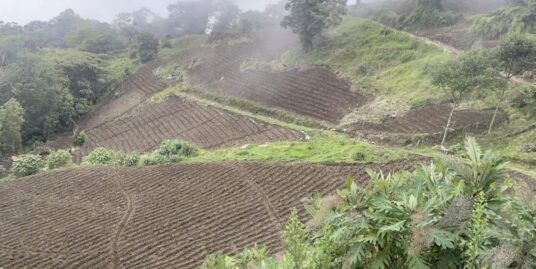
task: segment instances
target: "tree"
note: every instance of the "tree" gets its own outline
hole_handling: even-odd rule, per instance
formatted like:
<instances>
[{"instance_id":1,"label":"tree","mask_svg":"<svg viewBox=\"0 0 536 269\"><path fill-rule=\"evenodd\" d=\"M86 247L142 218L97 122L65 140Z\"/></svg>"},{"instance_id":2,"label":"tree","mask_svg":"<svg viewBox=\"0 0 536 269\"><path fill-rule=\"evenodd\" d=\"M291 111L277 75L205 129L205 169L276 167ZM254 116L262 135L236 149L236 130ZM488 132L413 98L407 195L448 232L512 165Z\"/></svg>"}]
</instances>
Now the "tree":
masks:
<instances>
[{"instance_id":1,"label":"tree","mask_svg":"<svg viewBox=\"0 0 536 269\"><path fill-rule=\"evenodd\" d=\"M120 51L125 47L124 43L108 24L96 23L92 23L79 28L65 37L71 47L78 48L83 51L94 53L108 53Z\"/></svg>"},{"instance_id":2,"label":"tree","mask_svg":"<svg viewBox=\"0 0 536 269\"><path fill-rule=\"evenodd\" d=\"M128 47L130 48L133 40L136 35L138 31L134 23L133 17L131 13L121 13L117 15L116 16L116 17L112 23L113 28L126 38L128 41Z\"/></svg>"},{"instance_id":3,"label":"tree","mask_svg":"<svg viewBox=\"0 0 536 269\"><path fill-rule=\"evenodd\" d=\"M495 60L497 61L499 69L501 70L508 81L515 75L519 75L526 71L536 68L536 40L527 35L519 34L513 34L502 40L495 52ZM507 89L507 85L499 85L498 87L494 87L497 97L497 103L494 114L489 126L488 135L491 133L494 125L499 108L504 100L505 94Z\"/></svg>"},{"instance_id":4,"label":"tree","mask_svg":"<svg viewBox=\"0 0 536 269\"><path fill-rule=\"evenodd\" d=\"M71 121L74 111L74 100L61 75L52 64L36 56L32 56L19 60L16 64L12 64L6 72L6 80L14 96L25 110L25 120L23 130L23 141L25 142L31 139L46 140L50 135L60 132L71 125Z\"/></svg>"},{"instance_id":5,"label":"tree","mask_svg":"<svg viewBox=\"0 0 536 269\"><path fill-rule=\"evenodd\" d=\"M131 51L132 55L137 55L143 64L144 63L150 61L156 58L158 54L159 46L159 41L152 33L146 32L138 35L133 45L133 49Z\"/></svg>"},{"instance_id":6,"label":"tree","mask_svg":"<svg viewBox=\"0 0 536 269\"><path fill-rule=\"evenodd\" d=\"M416 8L416 10L421 10L426 11L437 10L441 11L443 8L440 0L415 0Z\"/></svg>"},{"instance_id":7,"label":"tree","mask_svg":"<svg viewBox=\"0 0 536 269\"><path fill-rule=\"evenodd\" d=\"M13 155L18 153L21 147L22 143L22 139L21 135L22 127L24 123L24 110L21 106L16 99L11 99L5 104L0 108L0 156L6 157L7 156Z\"/></svg>"},{"instance_id":8,"label":"tree","mask_svg":"<svg viewBox=\"0 0 536 269\"><path fill-rule=\"evenodd\" d=\"M288 13L285 8L286 4L285 0L281 0L277 2L270 4L267 5L263 13L270 18L279 20L281 19L288 14Z\"/></svg>"},{"instance_id":9,"label":"tree","mask_svg":"<svg viewBox=\"0 0 536 269\"><path fill-rule=\"evenodd\" d=\"M29 176L34 175L40 172L44 168L45 164L41 157L37 155L25 155L19 157L15 160L11 169L12 175L17 178Z\"/></svg>"},{"instance_id":10,"label":"tree","mask_svg":"<svg viewBox=\"0 0 536 269\"><path fill-rule=\"evenodd\" d=\"M446 93L450 98L452 102L451 110L445 128L441 146L444 147L455 110L463 99L474 90L480 87L485 87L497 82L494 77L490 76L491 70L491 64L488 58L476 53L468 53L459 58L448 61L437 67L432 73L432 83Z\"/></svg>"},{"instance_id":11,"label":"tree","mask_svg":"<svg viewBox=\"0 0 536 269\"><path fill-rule=\"evenodd\" d=\"M183 34L193 33L194 34L200 34L204 33L208 24L210 18L214 11L213 1L209 0L201 0L199 1L182 1L172 5L168 6L169 16L169 20L175 27L180 29L179 32Z\"/></svg>"},{"instance_id":12,"label":"tree","mask_svg":"<svg viewBox=\"0 0 536 269\"><path fill-rule=\"evenodd\" d=\"M290 28L299 35L303 48L307 52L313 48L313 43L316 36L320 34L325 29L339 25L342 21L342 17L346 12L346 0L289 0L284 8L291 13L284 17L281 25L286 28Z\"/></svg>"},{"instance_id":13,"label":"tree","mask_svg":"<svg viewBox=\"0 0 536 269\"><path fill-rule=\"evenodd\" d=\"M225 31L232 27L239 20L240 10L238 6L232 2L228 0L221 0L215 4L214 9L217 14L216 19L213 30L218 31Z\"/></svg>"}]
</instances>

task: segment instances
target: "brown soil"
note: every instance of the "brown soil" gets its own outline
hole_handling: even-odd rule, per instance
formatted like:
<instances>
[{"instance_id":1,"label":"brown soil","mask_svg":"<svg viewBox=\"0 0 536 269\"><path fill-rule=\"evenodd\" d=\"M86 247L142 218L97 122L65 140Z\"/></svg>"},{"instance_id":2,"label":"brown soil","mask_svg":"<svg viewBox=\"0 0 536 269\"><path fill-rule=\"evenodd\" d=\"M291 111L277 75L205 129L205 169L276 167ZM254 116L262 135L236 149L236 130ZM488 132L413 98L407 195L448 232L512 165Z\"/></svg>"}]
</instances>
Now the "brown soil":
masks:
<instances>
[{"instance_id":1,"label":"brown soil","mask_svg":"<svg viewBox=\"0 0 536 269\"><path fill-rule=\"evenodd\" d=\"M269 107L277 107L304 116L333 123L337 123L347 114L358 106L370 101L371 96L364 93L352 91L350 83L341 79L334 73L328 69L321 67L314 67L302 70L291 70L272 72L268 71L252 70L241 72L240 67L244 61L251 58L267 60L272 60L277 58L286 51L296 45L295 38L287 32L282 30L275 30L269 33L258 35L262 38L253 42L236 45L222 45L211 48L203 48L191 51L180 56L176 61L186 66L194 65L190 70L190 79L194 84L202 86L205 90L217 93L221 95L237 97L247 99Z\"/></svg>"},{"instance_id":2,"label":"brown soil","mask_svg":"<svg viewBox=\"0 0 536 269\"><path fill-rule=\"evenodd\" d=\"M170 97L160 103L146 103L137 107L120 117L91 129L87 130L88 139L82 148L76 153L79 160L97 147L103 147L127 153L136 151L142 153L149 152L157 148L165 139L178 138L193 143L200 147L207 149L212 149L224 146L239 146L247 144L262 144L268 142L288 140L300 140L305 137L302 133L286 128L264 122L217 108L204 105L177 97Z\"/></svg>"},{"instance_id":3,"label":"brown soil","mask_svg":"<svg viewBox=\"0 0 536 269\"><path fill-rule=\"evenodd\" d=\"M279 251L283 248L279 233L293 207L301 209L300 215L304 217L303 198L312 198L317 193L328 194L343 186L349 175L360 181L367 180L366 169L382 169L389 172L413 168L413 163L393 163L385 165L341 165L266 163L245 163L230 163L194 164L145 168L116 168L106 167L65 170L35 176L4 184L0 189L0 265L9 269L25 268L179 268L184 269L197 268L209 254L217 253L234 254L242 249L256 244L269 246L272 251Z\"/></svg>"},{"instance_id":4,"label":"brown soil","mask_svg":"<svg viewBox=\"0 0 536 269\"><path fill-rule=\"evenodd\" d=\"M412 110L400 117L389 118L380 124L364 122L349 125L346 130L351 133L374 133L378 132L382 133L401 134L433 134L443 132L451 109L447 103L442 105L432 105ZM454 113L453 120L451 124L451 128L457 130L476 130L486 128L489 124L493 115L493 111L481 111L481 112L466 110L461 110ZM507 115L502 112L498 114L496 123L500 123L507 120Z\"/></svg>"},{"instance_id":5,"label":"brown soil","mask_svg":"<svg viewBox=\"0 0 536 269\"><path fill-rule=\"evenodd\" d=\"M163 63L163 61L153 61L153 62L143 65L138 71L127 78L116 92L119 97L111 96L100 104L79 123L81 130L87 130L103 124L116 118L126 113L134 107L142 103L159 91L163 90L170 86L169 84L161 80L153 74L153 70L155 69Z\"/></svg>"}]
</instances>

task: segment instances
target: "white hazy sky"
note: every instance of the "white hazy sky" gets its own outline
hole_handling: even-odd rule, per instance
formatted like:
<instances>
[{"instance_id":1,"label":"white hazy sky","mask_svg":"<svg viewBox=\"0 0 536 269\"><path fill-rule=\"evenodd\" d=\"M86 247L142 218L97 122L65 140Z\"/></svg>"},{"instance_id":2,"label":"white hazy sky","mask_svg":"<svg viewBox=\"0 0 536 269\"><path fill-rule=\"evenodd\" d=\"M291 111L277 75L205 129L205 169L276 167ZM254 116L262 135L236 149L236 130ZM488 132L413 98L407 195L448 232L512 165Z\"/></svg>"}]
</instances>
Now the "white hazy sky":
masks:
<instances>
[{"instance_id":1,"label":"white hazy sky","mask_svg":"<svg viewBox=\"0 0 536 269\"><path fill-rule=\"evenodd\" d=\"M34 20L48 20L55 16L65 9L70 8L85 18L92 18L104 21L110 21L117 13L136 10L142 7L147 7L161 15L165 15L167 5L174 3L180 0L0 0L0 21L11 22L16 22L20 24L24 24ZM277 0L234 0L243 10L262 9L269 3L277 2Z\"/></svg>"}]
</instances>

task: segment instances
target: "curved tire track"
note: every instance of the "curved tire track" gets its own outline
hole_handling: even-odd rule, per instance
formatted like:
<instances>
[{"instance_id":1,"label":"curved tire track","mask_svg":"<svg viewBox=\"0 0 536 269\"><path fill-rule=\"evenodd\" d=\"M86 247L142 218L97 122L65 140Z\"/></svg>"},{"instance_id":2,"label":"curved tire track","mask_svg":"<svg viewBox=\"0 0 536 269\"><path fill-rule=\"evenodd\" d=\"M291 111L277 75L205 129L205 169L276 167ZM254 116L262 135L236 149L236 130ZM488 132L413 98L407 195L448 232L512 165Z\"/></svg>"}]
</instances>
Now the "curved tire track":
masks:
<instances>
[{"instance_id":1,"label":"curved tire track","mask_svg":"<svg viewBox=\"0 0 536 269\"><path fill-rule=\"evenodd\" d=\"M118 243L121 235L126 226L134 214L134 206L135 200L132 193L129 192L118 178L116 175L115 179L122 192L125 197L127 203L127 207L124 213L122 218L117 227L117 230L114 232L111 244L111 252L112 268L116 269L120 268L120 259L118 247Z\"/></svg>"}]
</instances>

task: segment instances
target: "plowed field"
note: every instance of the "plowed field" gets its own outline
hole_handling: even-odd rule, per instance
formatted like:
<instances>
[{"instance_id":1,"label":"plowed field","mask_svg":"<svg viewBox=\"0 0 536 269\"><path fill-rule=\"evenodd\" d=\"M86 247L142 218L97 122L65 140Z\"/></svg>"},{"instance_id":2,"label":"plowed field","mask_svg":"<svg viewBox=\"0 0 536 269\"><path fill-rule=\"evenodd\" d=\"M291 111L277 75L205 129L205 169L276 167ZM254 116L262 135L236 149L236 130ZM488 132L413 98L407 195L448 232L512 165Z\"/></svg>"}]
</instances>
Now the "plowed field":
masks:
<instances>
[{"instance_id":1,"label":"plowed field","mask_svg":"<svg viewBox=\"0 0 536 269\"><path fill-rule=\"evenodd\" d=\"M348 175L360 180L366 180L366 168L382 169L386 172L411 168L409 163L394 163L382 166L328 165L261 163L246 162L178 165L146 168L84 168L60 171L35 176L4 184L0 188L0 267L12 269L23 268L129 268L177 268L186 269L195 268L201 264L207 255L218 252L232 254L246 247L258 244L269 246L273 251L282 250L280 232L293 206L303 210L301 199L313 197L317 193L330 193L343 186Z\"/></svg>"},{"instance_id":2,"label":"plowed field","mask_svg":"<svg viewBox=\"0 0 536 269\"><path fill-rule=\"evenodd\" d=\"M271 107L277 107L304 116L333 123L337 123L348 113L358 106L370 101L371 96L361 92L355 92L351 90L351 84L339 78L333 72L326 68L314 67L302 70L292 70L272 72L267 71L251 70L241 72L240 68L243 62L250 58L272 60L278 57L298 43L288 41L279 43L278 40L295 40L287 32L280 30L260 35L262 37L254 42L235 45L222 45L211 48L203 48L186 53L177 58L176 62L181 63L187 66L196 63L195 67L190 70L190 79L194 84L203 86L205 90L223 95L244 98Z\"/></svg>"},{"instance_id":3,"label":"plowed field","mask_svg":"<svg viewBox=\"0 0 536 269\"><path fill-rule=\"evenodd\" d=\"M408 111L408 113L400 117L390 118L379 124L373 123L362 122L350 125L347 130L350 132L375 133L373 132L400 134L433 134L443 132L451 109L449 105L434 105ZM493 115L493 111L481 111L461 110L454 113L451 128L457 130L475 130L487 127L490 122ZM498 114L497 123L503 122L507 119L507 115L502 112Z\"/></svg>"},{"instance_id":4,"label":"plowed field","mask_svg":"<svg viewBox=\"0 0 536 269\"><path fill-rule=\"evenodd\" d=\"M79 123L81 129L90 129L107 122L113 120L132 109L134 107L142 103L159 91L171 86L154 75L153 70L155 69L163 63L162 61L153 61L153 62L143 65L138 71L127 78L122 84L118 90L120 96L116 98L112 97L104 101L99 105Z\"/></svg>"},{"instance_id":5,"label":"plowed field","mask_svg":"<svg viewBox=\"0 0 536 269\"><path fill-rule=\"evenodd\" d=\"M179 138L193 143L205 149L211 149L226 146L238 146L248 144L260 144L273 141L292 140L299 140L305 138L302 133L286 128L270 124L244 116L213 107L203 105L176 97L171 97L160 103L146 103L113 120L86 131L88 139L77 155L84 156L97 147L104 147L124 152L149 152L158 147L163 140L171 138Z\"/></svg>"}]
</instances>

